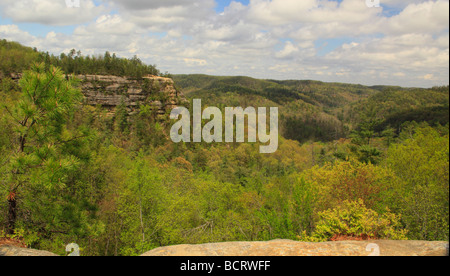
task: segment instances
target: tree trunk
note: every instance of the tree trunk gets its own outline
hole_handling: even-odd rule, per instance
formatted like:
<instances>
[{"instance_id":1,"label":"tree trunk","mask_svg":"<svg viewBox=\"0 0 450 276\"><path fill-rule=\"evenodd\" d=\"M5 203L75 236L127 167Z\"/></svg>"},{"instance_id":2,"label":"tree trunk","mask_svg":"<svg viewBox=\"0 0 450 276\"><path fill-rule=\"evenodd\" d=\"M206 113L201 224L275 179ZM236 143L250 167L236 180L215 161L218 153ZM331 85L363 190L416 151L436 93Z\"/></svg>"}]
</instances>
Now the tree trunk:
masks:
<instances>
[{"instance_id":1,"label":"tree trunk","mask_svg":"<svg viewBox=\"0 0 450 276\"><path fill-rule=\"evenodd\" d=\"M140 216L140 220L142 235L142 241L144 244L145 240L145 230L143 222L142 207L142 201L140 198L139 203L139 208Z\"/></svg>"},{"instance_id":2,"label":"tree trunk","mask_svg":"<svg viewBox=\"0 0 450 276\"><path fill-rule=\"evenodd\" d=\"M17 205L16 199L14 193L11 193L8 199L8 217L7 234L9 235L13 235L15 231L15 226L17 214L16 209L16 203Z\"/></svg>"}]
</instances>

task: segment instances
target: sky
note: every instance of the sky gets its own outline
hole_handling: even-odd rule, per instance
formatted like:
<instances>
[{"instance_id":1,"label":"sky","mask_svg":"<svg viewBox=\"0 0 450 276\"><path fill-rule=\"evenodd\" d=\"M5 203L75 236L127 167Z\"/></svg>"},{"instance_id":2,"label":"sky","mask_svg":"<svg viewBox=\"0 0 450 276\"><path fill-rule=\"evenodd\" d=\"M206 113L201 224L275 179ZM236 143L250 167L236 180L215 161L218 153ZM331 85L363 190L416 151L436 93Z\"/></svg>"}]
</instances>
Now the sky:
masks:
<instances>
[{"instance_id":1,"label":"sky","mask_svg":"<svg viewBox=\"0 0 450 276\"><path fill-rule=\"evenodd\" d=\"M63 52L67 53L72 49L80 50L84 55L100 55L108 51L122 57L130 58L136 55L147 64L155 64L160 71L175 74L202 74L226 76L248 76L256 78L284 80L289 79L352 83L367 85L397 85L407 87L429 87L449 84L449 0L338 0L146 0L0 0L0 39L6 39L58 55Z\"/></svg>"}]
</instances>

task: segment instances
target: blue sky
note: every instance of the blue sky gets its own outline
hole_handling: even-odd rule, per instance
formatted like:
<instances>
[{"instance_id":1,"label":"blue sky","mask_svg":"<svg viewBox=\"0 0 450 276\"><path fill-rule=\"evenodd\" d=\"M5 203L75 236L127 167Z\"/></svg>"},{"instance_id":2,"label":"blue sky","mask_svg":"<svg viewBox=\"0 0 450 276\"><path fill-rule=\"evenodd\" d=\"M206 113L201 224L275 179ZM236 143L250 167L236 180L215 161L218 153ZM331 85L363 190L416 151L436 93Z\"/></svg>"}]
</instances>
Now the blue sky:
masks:
<instances>
[{"instance_id":1,"label":"blue sky","mask_svg":"<svg viewBox=\"0 0 450 276\"><path fill-rule=\"evenodd\" d=\"M35 23L16 23L16 25L20 27L20 29L28 32L36 36L43 37L45 37L48 33L52 31L60 33L69 34L73 33L76 27L75 25L69 26L54 26ZM7 25L14 24L13 20L9 18L5 17L0 17L0 25Z\"/></svg>"},{"instance_id":2,"label":"blue sky","mask_svg":"<svg viewBox=\"0 0 450 276\"><path fill-rule=\"evenodd\" d=\"M54 31L59 33L70 34L75 30L76 25L66 26L56 26L40 24L32 23L18 23L17 25L23 30L27 31L37 36L43 37L51 31ZM216 4L214 10L218 13L222 13L226 7L228 7L233 0L215 0ZM383 13L387 16L393 16L398 14L401 10L395 7L390 7L383 5ZM0 15L0 24L5 25L14 23L11 19ZM332 49L336 45L340 43L334 39L329 41L328 46L324 49ZM233 2L238 2L248 7L250 0L236 0ZM100 1L93 1L95 5L99 6L104 2ZM114 10L110 14L116 14L119 12ZM339 0L335 2L341 3L343 1ZM342 40L339 42L343 42L346 40Z\"/></svg>"},{"instance_id":3,"label":"blue sky","mask_svg":"<svg viewBox=\"0 0 450 276\"><path fill-rule=\"evenodd\" d=\"M30 32L35 35L41 36L45 36L48 32L53 31L69 34L73 32L76 26L56 26L47 25L32 23L19 23L18 26L22 29ZM226 7L228 7L232 1L230 0L215 0L216 5L214 10L218 13L222 13ZM11 19L0 15L0 24L5 25L13 23ZM246 6L249 4L249 0L236 0L235 2L241 3ZM100 1L94 1L95 5L99 6L103 3ZM116 11L114 11L110 14L119 13Z\"/></svg>"},{"instance_id":4,"label":"blue sky","mask_svg":"<svg viewBox=\"0 0 450 276\"><path fill-rule=\"evenodd\" d=\"M447 85L449 81L449 30L449 0L380 0L381 8L368 7L365 0L194 0L80 0L80 8L68 8L63 0L0 0L0 37L56 54L75 48L86 54L101 54L108 50L124 57L138 56L146 63L157 65L160 70L175 73L199 73L215 75L244 75L259 78L282 79L313 79L325 81L358 83L370 85L380 84L429 87L436 85Z\"/></svg>"},{"instance_id":5,"label":"blue sky","mask_svg":"<svg viewBox=\"0 0 450 276\"><path fill-rule=\"evenodd\" d=\"M217 5L215 9L217 13L218 11L219 13L224 11L224 8L229 6L231 2L230 0L216 0ZM239 2L243 4L244 5L248 6L249 2L249 0L237 0L234 2Z\"/></svg>"},{"instance_id":6,"label":"blue sky","mask_svg":"<svg viewBox=\"0 0 450 276\"><path fill-rule=\"evenodd\" d=\"M73 33L77 25L63 26L55 26L36 23L16 23L22 30L29 32L34 35L44 37L50 32L53 31L60 33L69 34ZM229 0L215 0L216 5L214 10L218 13L222 13L227 6L233 1ZM5 25L14 24L13 20L7 17L0 14L0 24ZM249 5L249 0L237 0L234 2L239 2L245 5ZM100 1L94 1L95 5L99 6L103 3ZM116 10L112 10L111 14L115 14L120 13Z\"/></svg>"}]
</instances>

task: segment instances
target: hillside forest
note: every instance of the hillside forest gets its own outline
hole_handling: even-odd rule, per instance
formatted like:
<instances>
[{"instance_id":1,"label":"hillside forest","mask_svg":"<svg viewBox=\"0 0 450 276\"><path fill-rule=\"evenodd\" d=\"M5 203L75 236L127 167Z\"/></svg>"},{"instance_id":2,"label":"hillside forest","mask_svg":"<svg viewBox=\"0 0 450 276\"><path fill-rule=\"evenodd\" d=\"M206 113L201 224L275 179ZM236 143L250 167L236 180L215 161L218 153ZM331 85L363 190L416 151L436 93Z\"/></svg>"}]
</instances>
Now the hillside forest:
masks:
<instances>
[{"instance_id":1,"label":"hillside forest","mask_svg":"<svg viewBox=\"0 0 450 276\"><path fill-rule=\"evenodd\" d=\"M161 246L233 241L265 241L277 239L318 242L342 240L374 240L378 239L449 241L449 87L417 88L330 83L308 80L261 80L239 76L222 77L202 75L172 75L160 72L155 65L146 65L136 57L130 59L122 58L108 52L100 56L86 56L75 50L56 56L12 42L0 39L0 238L18 241L25 246L65 255L66 244L77 243L83 256L135 256ZM227 107L278 107L280 125L279 150L272 154L259 154L259 143L173 143L169 136L172 121L167 114L158 117L150 107L143 105L133 115L119 107L111 117L103 107L85 105L79 81L71 75L119 75L137 80L147 75L170 77L189 100L185 107L191 108L192 99L202 99L203 107L214 106L223 110Z\"/></svg>"}]
</instances>

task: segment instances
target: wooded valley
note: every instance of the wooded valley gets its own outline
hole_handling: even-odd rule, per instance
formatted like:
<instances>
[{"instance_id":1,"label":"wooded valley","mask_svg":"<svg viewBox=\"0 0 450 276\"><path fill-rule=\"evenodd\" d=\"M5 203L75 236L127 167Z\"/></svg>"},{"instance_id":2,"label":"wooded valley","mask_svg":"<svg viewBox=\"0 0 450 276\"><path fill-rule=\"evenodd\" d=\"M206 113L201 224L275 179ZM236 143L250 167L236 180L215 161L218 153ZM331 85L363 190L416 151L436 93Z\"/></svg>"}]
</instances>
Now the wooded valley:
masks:
<instances>
[{"instance_id":1,"label":"wooded valley","mask_svg":"<svg viewBox=\"0 0 450 276\"><path fill-rule=\"evenodd\" d=\"M137 58L127 59L108 53L102 56L85 56L75 50L56 56L12 42L1 40L0 49L0 237L17 240L26 245L64 255L67 243L80 244L82 255L138 255L160 246L232 241L264 241L278 239L321 242L343 239L372 239L449 241L449 87L417 88L330 83L308 80L260 80L242 76L219 77L204 75L172 75L160 72L155 65L147 65ZM167 114L157 117L149 106L142 105L137 113L129 114L125 108L118 108L113 116L107 116L104 107L84 105L79 81L68 76L73 75L113 75L138 80L147 75L170 77L189 100L185 107L190 108L193 99L202 99L203 106L228 107L279 107L280 134L278 151L272 154L259 154L259 143L172 143L169 133L172 122Z\"/></svg>"}]
</instances>

